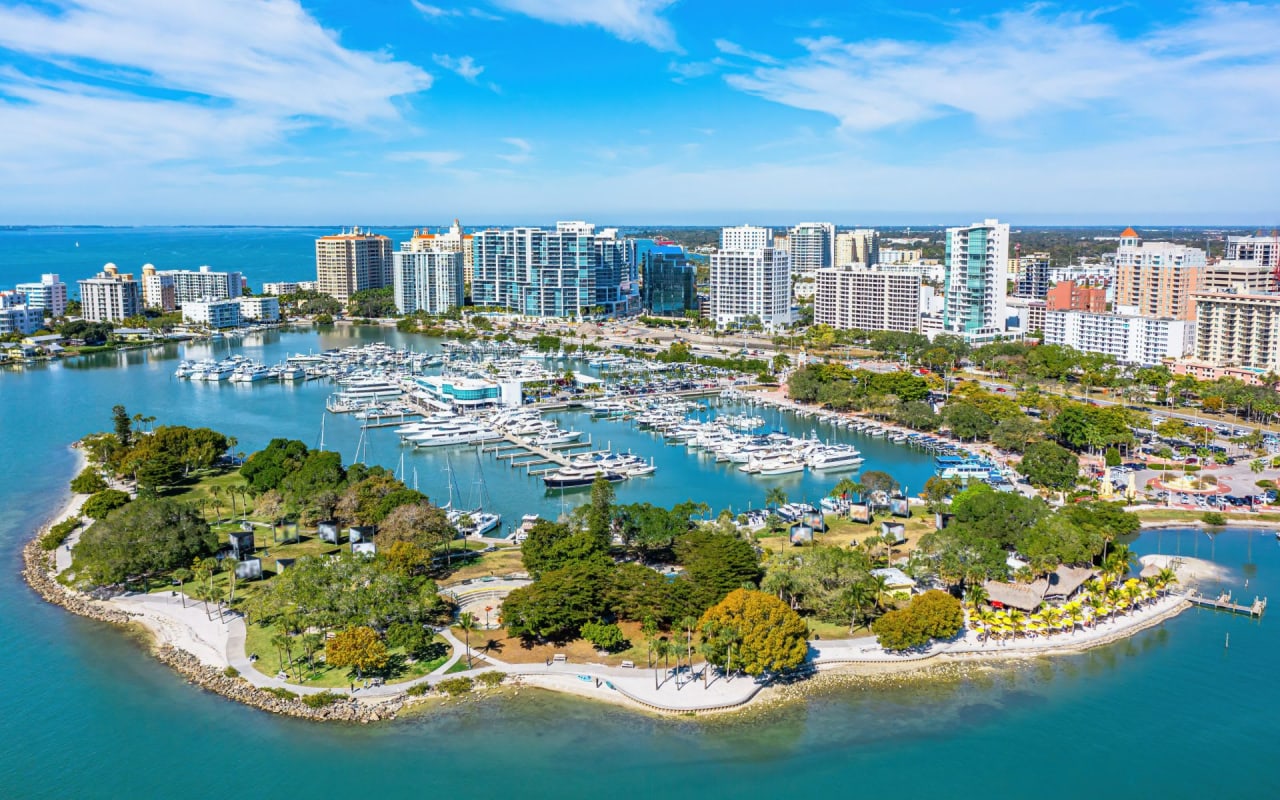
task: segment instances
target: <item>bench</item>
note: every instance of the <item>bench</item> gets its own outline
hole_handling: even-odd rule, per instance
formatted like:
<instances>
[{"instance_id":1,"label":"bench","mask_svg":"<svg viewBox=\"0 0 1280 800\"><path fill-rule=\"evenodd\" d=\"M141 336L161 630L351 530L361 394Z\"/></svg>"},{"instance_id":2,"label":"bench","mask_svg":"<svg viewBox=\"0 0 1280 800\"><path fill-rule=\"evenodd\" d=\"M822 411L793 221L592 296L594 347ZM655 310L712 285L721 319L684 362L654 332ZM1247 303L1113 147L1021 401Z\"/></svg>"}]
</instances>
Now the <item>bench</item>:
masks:
<instances>
[{"instance_id":1,"label":"bench","mask_svg":"<svg viewBox=\"0 0 1280 800\"><path fill-rule=\"evenodd\" d=\"M554 654L552 659L553 663L566 663L567 659L566 655L562 653Z\"/></svg>"},{"instance_id":2,"label":"bench","mask_svg":"<svg viewBox=\"0 0 1280 800\"><path fill-rule=\"evenodd\" d=\"M624 660L621 664L621 668L634 668L635 666L633 661L628 660Z\"/></svg>"}]
</instances>

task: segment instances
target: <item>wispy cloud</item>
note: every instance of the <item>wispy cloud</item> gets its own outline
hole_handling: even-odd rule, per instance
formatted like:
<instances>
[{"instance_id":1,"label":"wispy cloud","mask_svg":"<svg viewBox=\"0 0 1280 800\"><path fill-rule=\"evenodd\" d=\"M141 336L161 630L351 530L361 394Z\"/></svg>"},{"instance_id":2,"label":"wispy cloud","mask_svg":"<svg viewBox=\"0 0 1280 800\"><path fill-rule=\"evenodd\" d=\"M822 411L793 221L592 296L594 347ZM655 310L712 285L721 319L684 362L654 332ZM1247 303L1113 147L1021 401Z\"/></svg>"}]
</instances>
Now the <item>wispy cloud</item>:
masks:
<instances>
[{"instance_id":1,"label":"wispy cloud","mask_svg":"<svg viewBox=\"0 0 1280 800\"><path fill-rule=\"evenodd\" d=\"M708 75L715 71L717 65L707 62L683 62L671 61L668 66L668 71L676 75L671 79L675 82L680 83Z\"/></svg>"},{"instance_id":2,"label":"wispy cloud","mask_svg":"<svg viewBox=\"0 0 1280 800\"><path fill-rule=\"evenodd\" d=\"M404 151L387 154L387 160L398 162L423 162L435 167L442 167L459 161L464 157L462 153L454 151Z\"/></svg>"},{"instance_id":3,"label":"wispy cloud","mask_svg":"<svg viewBox=\"0 0 1280 800\"><path fill-rule=\"evenodd\" d=\"M143 165L179 159L199 159L214 167L223 158L242 164L271 161L271 150L299 131L320 126L371 129L382 122L401 118L396 99L429 88L432 78L418 67L389 56L346 49L294 0L230 0L217 4L172 3L167 0L75 0L55 12L35 7L0 7L0 48L44 62L38 71L5 67L0 74L0 174L49 169L64 175L111 165Z\"/></svg>"},{"instance_id":4,"label":"wispy cloud","mask_svg":"<svg viewBox=\"0 0 1280 800\"><path fill-rule=\"evenodd\" d=\"M757 52L748 50L733 42L725 39L715 39L714 44L718 51L727 55L742 57L752 61L771 65L779 63L777 59L767 54Z\"/></svg>"},{"instance_id":5,"label":"wispy cloud","mask_svg":"<svg viewBox=\"0 0 1280 800\"><path fill-rule=\"evenodd\" d=\"M469 17L492 21L501 21L501 17L479 8L474 7L462 8L446 8L425 3L415 0L410 0L412 6L428 19L439 21Z\"/></svg>"},{"instance_id":6,"label":"wispy cloud","mask_svg":"<svg viewBox=\"0 0 1280 800\"><path fill-rule=\"evenodd\" d=\"M499 154L496 157L511 164L523 164L529 162L532 158L534 148L528 141L522 138L514 137L508 137L501 140L514 148L516 152Z\"/></svg>"},{"instance_id":7,"label":"wispy cloud","mask_svg":"<svg viewBox=\"0 0 1280 800\"><path fill-rule=\"evenodd\" d=\"M663 51L680 51L673 26L659 14L674 4L677 0L491 0L498 7L558 25L595 25L625 41L642 43Z\"/></svg>"},{"instance_id":8,"label":"wispy cloud","mask_svg":"<svg viewBox=\"0 0 1280 800\"><path fill-rule=\"evenodd\" d=\"M1089 14L1053 14L1040 5L950 27L950 39L940 42L869 40L849 42L832 36L799 40L807 55L725 76L730 86L788 106L831 114L847 132L908 126L949 115L965 115L1001 135L1018 135L1021 126L1036 124L1040 116L1055 112L1084 115L1113 135L1185 133L1198 136L1210 119L1216 132L1255 130L1280 122L1280 18L1276 4L1208 3L1186 21L1129 38Z\"/></svg>"},{"instance_id":9,"label":"wispy cloud","mask_svg":"<svg viewBox=\"0 0 1280 800\"><path fill-rule=\"evenodd\" d=\"M484 71L484 67L477 65L471 55L456 57L445 54L433 54L433 60L437 65L458 75L470 83L476 83L479 75Z\"/></svg>"}]
</instances>

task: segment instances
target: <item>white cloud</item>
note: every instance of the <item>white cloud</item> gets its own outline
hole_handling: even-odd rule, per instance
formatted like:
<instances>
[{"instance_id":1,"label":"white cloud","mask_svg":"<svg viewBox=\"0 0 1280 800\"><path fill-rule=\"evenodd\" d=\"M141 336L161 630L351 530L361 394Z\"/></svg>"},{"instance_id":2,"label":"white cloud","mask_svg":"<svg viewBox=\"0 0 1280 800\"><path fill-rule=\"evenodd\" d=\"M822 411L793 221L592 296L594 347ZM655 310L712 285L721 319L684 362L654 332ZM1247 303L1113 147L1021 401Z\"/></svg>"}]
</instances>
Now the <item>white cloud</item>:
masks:
<instances>
[{"instance_id":1,"label":"white cloud","mask_svg":"<svg viewBox=\"0 0 1280 800\"><path fill-rule=\"evenodd\" d=\"M292 136L314 127L370 129L400 117L397 98L429 88L431 77L416 66L386 56L347 49L293 0L231 0L218 4L171 3L165 0L79 0L52 14L35 7L0 7L0 48L44 62L37 77L10 66L0 71L0 175L13 185L45 184L111 192L122 180L139 184L166 179L150 166L185 161L198 162L206 177L224 168L252 168L309 157L290 150Z\"/></svg>"},{"instance_id":2,"label":"white cloud","mask_svg":"<svg viewBox=\"0 0 1280 800\"><path fill-rule=\"evenodd\" d=\"M715 65L707 62L681 62L671 61L668 66L668 71L674 73L676 77L671 79L677 83L683 83L687 80L694 79L708 75L715 71Z\"/></svg>"},{"instance_id":3,"label":"white cloud","mask_svg":"<svg viewBox=\"0 0 1280 800\"><path fill-rule=\"evenodd\" d=\"M516 137L508 137L501 140L505 143L515 148L516 152L512 153L498 154L497 158L512 164L521 164L529 162L532 159L533 147L527 140Z\"/></svg>"},{"instance_id":4,"label":"white cloud","mask_svg":"<svg viewBox=\"0 0 1280 800\"><path fill-rule=\"evenodd\" d=\"M491 0L499 7L551 23L562 25L595 25L625 41L642 43L663 51L679 51L674 28L659 14L674 4L675 0Z\"/></svg>"},{"instance_id":5,"label":"white cloud","mask_svg":"<svg viewBox=\"0 0 1280 800\"><path fill-rule=\"evenodd\" d=\"M446 54L434 54L433 58L434 62L441 67L455 73L470 83L475 83L479 75L484 71L484 67L475 64L473 57L469 56L454 57Z\"/></svg>"},{"instance_id":6,"label":"white cloud","mask_svg":"<svg viewBox=\"0 0 1280 800\"><path fill-rule=\"evenodd\" d=\"M1209 3L1188 20L1128 39L1090 14L1050 14L1042 6L996 15L986 20L950 26L950 39L934 43L874 40L849 42L831 36L799 40L808 52L803 57L726 76L730 86L782 104L829 114L848 132L907 126L948 115L966 115L1002 135L1017 135L1022 127L1034 127L1043 115L1056 112L1086 115L1108 135L1174 133L1198 136L1208 121L1217 134L1276 129L1280 102L1280 17L1274 4Z\"/></svg>"}]
</instances>

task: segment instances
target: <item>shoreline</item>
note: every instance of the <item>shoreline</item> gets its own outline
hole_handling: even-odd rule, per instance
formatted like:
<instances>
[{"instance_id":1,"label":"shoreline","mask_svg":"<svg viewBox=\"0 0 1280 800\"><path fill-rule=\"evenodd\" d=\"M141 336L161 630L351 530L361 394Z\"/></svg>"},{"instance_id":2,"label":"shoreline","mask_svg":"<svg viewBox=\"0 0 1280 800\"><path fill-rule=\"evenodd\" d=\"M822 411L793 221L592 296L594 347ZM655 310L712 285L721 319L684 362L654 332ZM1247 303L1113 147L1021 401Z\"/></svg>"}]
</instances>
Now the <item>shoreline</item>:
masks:
<instances>
[{"instance_id":1,"label":"shoreline","mask_svg":"<svg viewBox=\"0 0 1280 800\"><path fill-rule=\"evenodd\" d=\"M514 665L509 685L517 695L521 688L535 688L611 704L650 715L669 717L721 717L727 714L757 713L778 705L802 699L835 686L855 688L893 676L905 676L950 667L965 669L993 663L1023 661L1048 656L1072 655L1115 643L1168 621L1192 606L1186 599L1177 599L1164 609L1099 636L1073 642L1045 640L1045 645L973 650L951 651L965 640L937 646L937 650L919 656L894 658L820 657L812 662L813 674L793 683L766 685L739 702L719 707L681 709L660 707L611 687L591 686L568 674L533 674L534 665ZM42 599L80 616L146 632L151 655L197 687L259 710L313 721L367 723L394 719L400 711L427 704L433 697L410 698L403 692L368 700L345 696L332 704L313 709L298 699L283 699L209 662L180 645L185 641L148 614L129 611L110 601L100 601L66 587L57 580L55 553L41 548L40 537L55 523L78 513L88 495L72 494L23 547L23 579ZM1185 527L1194 521L1145 525L1144 530L1160 527ZM88 459L77 450L79 472ZM170 620L176 627L184 625L179 619Z\"/></svg>"}]
</instances>

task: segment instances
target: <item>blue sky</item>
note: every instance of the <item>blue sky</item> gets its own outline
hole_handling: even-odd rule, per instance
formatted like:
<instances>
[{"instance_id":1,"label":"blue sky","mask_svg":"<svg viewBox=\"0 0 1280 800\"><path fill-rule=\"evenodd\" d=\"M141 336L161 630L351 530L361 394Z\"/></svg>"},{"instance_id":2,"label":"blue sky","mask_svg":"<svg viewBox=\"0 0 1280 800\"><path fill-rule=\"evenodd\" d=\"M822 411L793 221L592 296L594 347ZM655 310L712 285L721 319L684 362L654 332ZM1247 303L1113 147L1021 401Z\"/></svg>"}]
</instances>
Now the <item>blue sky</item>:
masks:
<instances>
[{"instance_id":1,"label":"blue sky","mask_svg":"<svg viewBox=\"0 0 1280 800\"><path fill-rule=\"evenodd\" d=\"M1280 217L1280 2L972 3L916 0L776 3L751 0L366 0L359 2L276 0L54 0L0 4L0 223L201 224L436 224L452 218L497 224L579 218L618 223L784 223L813 218L852 224L951 224L997 215L1017 224L1140 223L1274 225Z\"/></svg>"}]
</instances>

